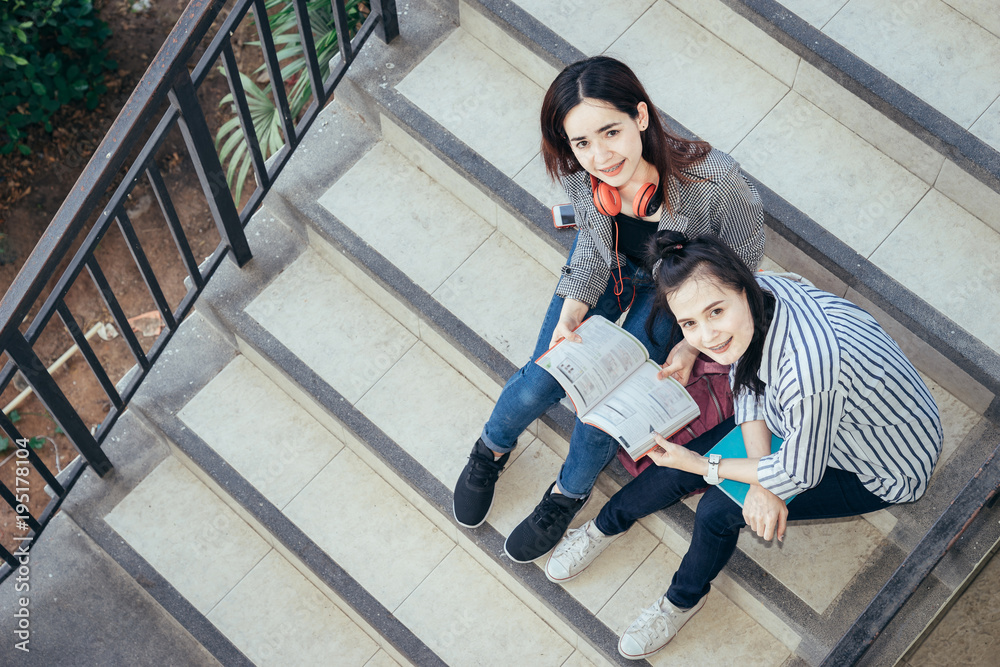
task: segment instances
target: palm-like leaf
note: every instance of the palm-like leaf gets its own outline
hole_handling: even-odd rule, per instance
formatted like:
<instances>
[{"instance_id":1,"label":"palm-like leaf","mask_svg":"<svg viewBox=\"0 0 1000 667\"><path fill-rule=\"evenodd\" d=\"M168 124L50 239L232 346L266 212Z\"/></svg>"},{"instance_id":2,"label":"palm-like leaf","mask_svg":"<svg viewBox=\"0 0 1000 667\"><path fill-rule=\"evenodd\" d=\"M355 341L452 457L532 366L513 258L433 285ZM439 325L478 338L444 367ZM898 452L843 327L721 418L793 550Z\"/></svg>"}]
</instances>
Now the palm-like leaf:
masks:
<instances>
[{"instance_id":1,"label":"palm-like leaf","mask_svg":"<svg viewBox=\"0 0 1000 667\"><path fill-rule=\"evenodd\" d=\"M264 3L269 15L268 21L277 52L282 83L293 81L287 97L292 118L297 118L312 96L312 89L294 8L290 0L268 0ZM280 113L272 97L272 82L262 88L246 74L239 72L246 96L252 122L265 160L284 146ZM234 116L220 127L216 135L216 146L222 163L227 165L227 183L236 189L235 198L239 203L252 160L238 116ZM329 62L339 50L339 42L334 23L331 0L309 0L307 7L322 78L329 76ZM362 0L348 0L346 7L349 25L355 30L363 21ZM231 94L221 99L220 106L231 104L235 115L236 111ZM267 69L262 64L254 73L259 74ZM259 46L259 41L246 43Z\"/></svg>"}]
</instances>

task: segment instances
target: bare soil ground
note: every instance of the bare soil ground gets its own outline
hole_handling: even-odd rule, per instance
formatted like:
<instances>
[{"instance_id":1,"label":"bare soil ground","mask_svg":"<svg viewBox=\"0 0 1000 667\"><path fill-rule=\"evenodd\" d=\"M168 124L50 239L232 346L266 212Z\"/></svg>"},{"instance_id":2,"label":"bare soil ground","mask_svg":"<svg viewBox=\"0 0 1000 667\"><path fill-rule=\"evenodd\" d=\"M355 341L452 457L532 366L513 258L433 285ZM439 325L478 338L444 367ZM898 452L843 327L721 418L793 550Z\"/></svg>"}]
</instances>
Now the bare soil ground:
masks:
<instances>
[{"instance_id":1,"label":"bare soil ground","mask_svg":"<svg viewBox=\"0 0 1000 667\"><path fill-rule=\"evenodd\" d=\"M109 24L114 34L106 45L119 68L106 76L108 91L97 109L89 111L81 107L63 108L53 120L54 132L48 135L40 128L31 129L29 144L34 152L29 156L4 156L0 163L0 287L5 293L186 6L187 0L155 0L146 11L131 12L132 0L107 0L96 3L101 18ZM155 159L166 182L197 262L214 252L220 239L178 129L173 130ZM143 180L133 191L125 208L172 310L187 293L183 282L187 273L149 184ZM119 229L112 225L95 254L127 316L131 318L156 308ZM33 395L17 408L15 428L25 437L43 443L35 450L53 473L65 467L78 454L40 402ZM83 357L78 353L52 375L89 428L100 424L112 406ZM86 332L95 324L113 320L85 271L66 296L66 302L80 327ZM120 380L136 361L120 336L107 341L95 336L90 342L112 381ZM47 367L74 343L57 315L47 326L33 349ZM230 115L218 102L229 91L224 77L214 73L199 91L213 133ZM38 516L49 501L42 478L34 471L27 477L32 515ZM256 38L251 23L245 19L233 40L243 71L250 71L255 53L243 54L245 42ZM22 534L7 503L0 502L0 545L14 546L13 536ZM0 481L14 491L16 460L13 444L0 453ZM25 385L12 383L0 392L0 405L7 406ZM148 351L156 337L138 334L144 349ZM24 331L41 304L39 300L20 329Z\"/></svg>"}]
</instances>

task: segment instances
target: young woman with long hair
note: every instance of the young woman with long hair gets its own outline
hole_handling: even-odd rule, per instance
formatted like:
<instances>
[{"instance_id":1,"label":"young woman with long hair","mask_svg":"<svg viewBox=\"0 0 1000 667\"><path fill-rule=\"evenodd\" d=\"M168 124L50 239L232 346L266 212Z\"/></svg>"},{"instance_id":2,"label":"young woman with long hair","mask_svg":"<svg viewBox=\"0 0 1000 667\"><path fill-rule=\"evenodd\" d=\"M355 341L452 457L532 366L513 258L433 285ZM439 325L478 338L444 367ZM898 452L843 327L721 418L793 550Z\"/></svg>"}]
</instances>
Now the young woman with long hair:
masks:
<instances>
[{"instance_id":1,"label":"young woman with long hair","mask_svg":"<svg viewBox=\"0 0 1000 667\"><path fill-rule=\"evenodd\" d=\"M695 355L687 344L671 347L672 319L664 312L646 332L645 323L655 296L649 273L641 268L643 250L649 238L660 229L716 235L731 247L748 267L756 267L764 248L763 213L759 195L732 158L704 142L686 140L665 128L641 83L624 63L600 55L571 65L558 75L546 93L541 110L542 152L549 176L560 179L573 205L579 232L543 322L531 360L508 381L454 488L454 514L459 524L473 528L484 522L493 503L495 483L521 433L565 394L557 382L532 361L561 339L580 340L574 331L587 316L597 314L615 322L627 311L624 328L639 338L657 363L667 362L663 374L682 370ZM614 455L618 444L604 432L576 421L567 459L535 510L509 535L504 548L512 560L525 563L546 554L561 538L575 514L587 500L598 475Z\"/></svg>"}]
</instances>

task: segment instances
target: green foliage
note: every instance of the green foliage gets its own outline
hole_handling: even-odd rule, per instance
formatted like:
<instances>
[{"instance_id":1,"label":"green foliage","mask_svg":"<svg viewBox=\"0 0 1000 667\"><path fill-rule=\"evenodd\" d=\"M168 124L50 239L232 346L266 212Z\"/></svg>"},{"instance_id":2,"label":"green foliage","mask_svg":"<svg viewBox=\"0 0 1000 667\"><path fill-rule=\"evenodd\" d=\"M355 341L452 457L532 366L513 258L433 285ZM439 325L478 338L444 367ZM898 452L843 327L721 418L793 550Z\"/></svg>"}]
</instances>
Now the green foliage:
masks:
<instances>
[{"instance_id":1,"label":"green foliage","mask_svg":"<svg viewBox=\"0 0 1000 667\"><path fill-rule=\"evenodd\" d=\"M22 140L25 126L41 123L47 131L52 132L51 117L62 105L82 100L88 109L96 108L100 96L105 90L103 71L117 67L102 46L111 33L107 25L97 17L90 0L4 0L0 5L0 134L0 154L8 154L16 149L23 154L30 154L31 150Z\"/></svg>"},{"instance_id":2,"label":"green foliage","mask_svg":"<svg viewBox=\"0 0 1000 667\"><path fill-rule=\"evenodd\" d=\"M269 21L283 80L289 84L288 99L291 116L296 119L310 101L312 92L294 8L289 0L268 0L265 4L269 12ZM280 112L274 99L271 82L261 87L250 77L240 72L240 78L245 91L254 127L265 160L284 146ZM224 165L228 162L227 183L236 188L235 197L239 202L252 161L236 112L231 93L221 100L220 106L231 105L234 116L219 129L216 136L216 145ZM309 0L307 7L323 79L329 75L329 62L340 51L330 0ZM362 23L367 13L367 4L362 0L349 0L346 4L348 23L354 31ZM260 65L253 74L259 75L266 71L266 65ZM259 46L260 42L247 42Z\"/></svg>"}]
</instances>

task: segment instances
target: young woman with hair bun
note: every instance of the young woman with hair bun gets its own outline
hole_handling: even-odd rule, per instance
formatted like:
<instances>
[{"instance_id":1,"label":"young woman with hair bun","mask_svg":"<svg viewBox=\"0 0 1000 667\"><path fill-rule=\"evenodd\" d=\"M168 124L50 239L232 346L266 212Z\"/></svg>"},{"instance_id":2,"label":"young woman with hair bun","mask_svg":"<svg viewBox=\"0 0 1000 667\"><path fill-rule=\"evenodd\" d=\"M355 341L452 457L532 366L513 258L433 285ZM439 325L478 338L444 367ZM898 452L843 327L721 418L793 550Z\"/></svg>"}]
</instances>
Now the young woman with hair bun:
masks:
<instances>
[{"instance_id":1,"label":"young woman with hair bun","mask_svg":"<svg viewBox=\"0 0 1000 667\"><path fill-rule=\"evenodd\" d=\"M695 355L687 344L671 345L672 320L666 311L657 316L646 334L645 324L653 303L653 283L641 264L646 243L659 229L714 235L731 247L745 265L755 269L764 248L763 213L759 195L732 158L702 141L690 141L666 130L640 81L624 63L601 55L572 64L558 75L545 94L540 115L543 157L549 176L560 179L574 208L578 232L543 322L532 357L507 383L454 488L454 515L459 524L472 528L484 523L492 505L497 479L522 432L565 394L560 385L533 361L561 339L580 340L574 330L589 315L601 315L614 322L627 312L623 327L642 341L657 364L665 364L663 375L680 372ZM568 454L557 478L545 491L539 504L507 537L506 554L516 562L529 562L551 551L588 497L600 471L614 456L618 444L604 432L576 421Z\"/></svg>"},{"instance_id":2,"label":"young woman with hair bun","mask_svg":"<svg viewBox=\"0 0 1000 667\"><path fill-rule=\"evenodd\" d=\"M937 406L919 374L873 317L847 300L784 277L753 274L739 256L713 236L690 239L676 232L664 232L652 239L649 258L657 290L649 321L669 312L689 345L720 363L730 365L736 417L681 447L657 436L658 447L648 454L654 463L612 497L593 521L569 532L547 561L546 575L559 584L578 576L611 542L642 517L675 503L687 494L708 487L698 505L691 543L665 594L642 613L620 638L619 652L628 659L642 659L663 648L704 603L712 582L735 551L740 530L746 525L764 540L783 540L787 521L852 516L919 499L926 490L942 446L942 429ZM712 461L704 456L734 425L739 423L748 457ZM743 509L715 485L726 478L751 485ZM784 440L778 450L771 454L772 433Z\"/></svg>"}]
</instances>

